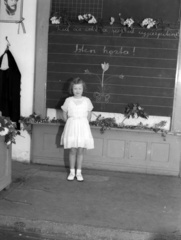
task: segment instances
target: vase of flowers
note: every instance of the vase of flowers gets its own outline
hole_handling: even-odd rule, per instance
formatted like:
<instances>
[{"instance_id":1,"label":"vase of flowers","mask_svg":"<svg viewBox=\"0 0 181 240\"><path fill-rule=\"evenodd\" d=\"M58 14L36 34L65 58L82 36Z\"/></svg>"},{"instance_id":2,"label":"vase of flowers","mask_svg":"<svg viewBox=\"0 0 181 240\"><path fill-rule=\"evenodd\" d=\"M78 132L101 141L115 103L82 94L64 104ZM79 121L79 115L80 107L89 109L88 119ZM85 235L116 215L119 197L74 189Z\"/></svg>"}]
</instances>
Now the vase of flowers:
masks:
<instances>
[{"instance_id":1,"label":"vase of flowers","mask_svg":"<svg viewBox=\"0 0 181 240\"><path fill-rule=\"evenodd\" d=\"M4 137L4 141L7 146L11 145L13 143L15 144L16 143L15 138L18 135L20 135L20 130L19 132L16 128L16 123L11 121L10 118L6 117L3 117L0 111L0 136L3 136Z\"/></svg>"},{"instance_id":2,"label":"vase of flowers","mask_svg":"<svg viewBox=\"0 0 181 240\"><path fill-rule=\"evenodd\" d=\"M16 128L16 123L12 122L9 117L3 117L0 111L0 169L4 169L0 171L0 180L1 178L0 185L0 191L4 189L8 189L10 185L11 181L11 158L12 160L11 151L11 145L12 143L16 143L15 139L17 135L20 135L20 133Z\"/></svg>"}]
</instances>

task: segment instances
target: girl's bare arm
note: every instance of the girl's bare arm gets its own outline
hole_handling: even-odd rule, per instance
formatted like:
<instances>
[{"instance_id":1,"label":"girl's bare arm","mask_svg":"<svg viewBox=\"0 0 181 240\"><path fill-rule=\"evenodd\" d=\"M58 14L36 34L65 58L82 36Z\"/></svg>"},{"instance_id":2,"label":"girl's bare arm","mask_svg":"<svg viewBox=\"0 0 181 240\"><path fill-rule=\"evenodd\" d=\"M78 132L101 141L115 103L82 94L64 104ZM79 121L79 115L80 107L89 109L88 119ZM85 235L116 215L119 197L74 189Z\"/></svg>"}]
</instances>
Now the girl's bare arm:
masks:
<instances>
[{"instance_id":1,"label":"girl's bare arm","mask_svg":"<svg viewBox=\"0 0 181 240\"><path fill-rule=\"evenodd\" d=\"M63 111L63 120L66 122L68 118L68 116L67 112Z\"/></svg>"},{"instance_id":2,"label":"girl's bare arm","mask_svg":"<svg viewBox=\"0 0 181 240\"><path fill-rule=\"evenodd\" d=\"M87 118L89 122L90 122L92 114L92 112L88 111L88 114Z\"/></svg>"}]
</instances>

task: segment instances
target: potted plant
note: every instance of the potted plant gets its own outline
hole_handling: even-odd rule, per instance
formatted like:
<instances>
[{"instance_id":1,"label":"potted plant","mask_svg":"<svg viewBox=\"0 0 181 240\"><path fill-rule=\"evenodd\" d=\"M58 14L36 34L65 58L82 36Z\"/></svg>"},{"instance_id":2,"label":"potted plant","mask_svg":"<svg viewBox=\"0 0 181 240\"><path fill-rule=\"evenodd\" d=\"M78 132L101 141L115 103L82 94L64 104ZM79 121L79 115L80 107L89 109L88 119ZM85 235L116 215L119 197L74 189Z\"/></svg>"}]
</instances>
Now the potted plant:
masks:
<instances>
[{"instance_id":1,"label":"potted plant","mask_svg":"<svg viewBox=\"0 0 181 240\"><path fill-rule=\"evenodd\" d=\"M8 117L3 117L0 111L0 162L2 171L0 171L0 190L7 188L8 188L11 182L11 145L12 143L16 143L15 138L18 135L20 135L20 133L16 128L16 123L12 122Z\"/></svg>"},{"instance_id":2,"label":"potted plant","mask_svg":"<svg viewBox=\"0 0 181 240\"><path fill-rule=\"evenodd\" d=\"M18 135L20 135L20 130L19 132L16 128L16 123L12 122L9 117L3 117L0 113L0 136L3 136L4 137L4 141L7 146L8 146L13 143L16 143L15 138Z\"/></svg>"}]
</instances>

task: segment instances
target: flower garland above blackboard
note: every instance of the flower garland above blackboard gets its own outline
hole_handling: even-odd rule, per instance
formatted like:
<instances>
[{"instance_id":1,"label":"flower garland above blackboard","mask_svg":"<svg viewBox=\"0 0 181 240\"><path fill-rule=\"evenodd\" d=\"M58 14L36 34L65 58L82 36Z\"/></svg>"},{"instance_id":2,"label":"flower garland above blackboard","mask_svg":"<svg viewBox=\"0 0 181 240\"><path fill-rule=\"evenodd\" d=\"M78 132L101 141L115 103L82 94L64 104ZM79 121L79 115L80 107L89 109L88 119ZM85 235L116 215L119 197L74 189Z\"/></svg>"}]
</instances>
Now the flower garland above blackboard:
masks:
<instances>
[{"instance_id":1,"label":"flower garland above blackboard","mask_svg":"<svg viewBox=\"0 0 181 240\"><path fill-rule=\"evenodd\" d=\"M93 15L90 13L79 14L76 19L70 19L66 11L66 9L64 12L60 14L56 12L52 14L50 18L50 22L52 25L67 26L69 27L78 24L83 24L96 25L98 28L100 33L101 31L102 33L101 28L108 25L112 26L114 25L118 25L122 28L124 32L126 32L134 28L139 28L150 29L154 28L155 29L159 28L164 30L167 29L171 29L171 25L174 29L174 26L178 25L178 23L174 23L164 22L161 18L155 19L149 17L141 20L135 19L133 19L133 17L124 18L120 12L117 17L111 16L109 22L107 22L107 20L102 19L98 19Z\"/></svg>"}]
</instances>

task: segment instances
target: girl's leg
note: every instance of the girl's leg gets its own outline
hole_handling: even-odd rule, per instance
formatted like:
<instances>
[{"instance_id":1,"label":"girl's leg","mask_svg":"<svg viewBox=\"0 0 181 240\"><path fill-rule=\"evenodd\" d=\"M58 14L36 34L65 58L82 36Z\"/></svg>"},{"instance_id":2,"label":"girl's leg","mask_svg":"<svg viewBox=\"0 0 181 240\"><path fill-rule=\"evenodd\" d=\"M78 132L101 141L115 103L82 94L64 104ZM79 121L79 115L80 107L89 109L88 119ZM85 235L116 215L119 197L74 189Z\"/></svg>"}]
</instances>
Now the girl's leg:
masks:
<instances>
[{"instance_id":1,"label":"girl's leg","mask_svg":"<svg viewBox=\"0 0 181 240\"><path fill-rule=\"evenodd\" d=\"M81 169L82 171L82 166L84 154L84 148L78 148L77 153L77 169L76 176L78 181L83 181L84 180L82 176Z\"/></svg>"},{"instance_id":2,"label":"girl's leg","mask_svg":"<svg viewBox=\"0 0 181 240\"><path fill-rule=\"evenodd\" d=\"M77 151L77 169L82 169L83 156L84 152L84 148L78 148Z\"/></svg>"},{"instance_id":3,"label":"girl's leg","mask_svg":"<svg viewBox=\"0 0 181 240\"><path fill-rule=\"evenodd\" d=\"M71 148L69 152L69 159L70 169L75 169L76 157L77 149L75 148Z\"/></svg>"},{"instance_id":4,"label":"girl's leg","mask_svg":"<svg viewBox=\"0 0 181 240\"><path fill-rule=\"evenodd\" d=\"M74 180L75 176L75 170L76 156L76 152L77 152L76 148L71 148L69 152L69 161L70 169L70 173L67 179L68 180Z\"/></svg>"}]
</instances>

